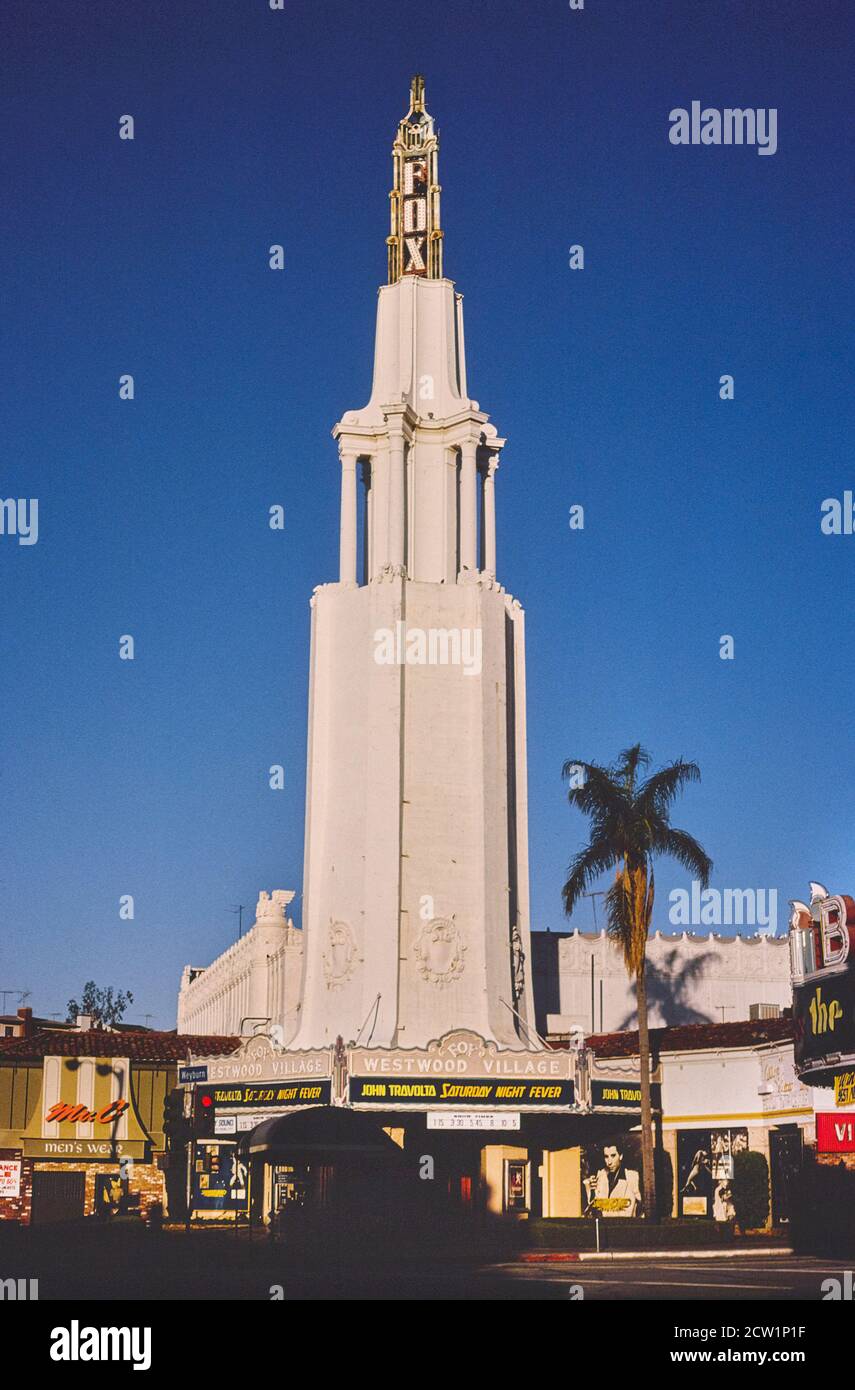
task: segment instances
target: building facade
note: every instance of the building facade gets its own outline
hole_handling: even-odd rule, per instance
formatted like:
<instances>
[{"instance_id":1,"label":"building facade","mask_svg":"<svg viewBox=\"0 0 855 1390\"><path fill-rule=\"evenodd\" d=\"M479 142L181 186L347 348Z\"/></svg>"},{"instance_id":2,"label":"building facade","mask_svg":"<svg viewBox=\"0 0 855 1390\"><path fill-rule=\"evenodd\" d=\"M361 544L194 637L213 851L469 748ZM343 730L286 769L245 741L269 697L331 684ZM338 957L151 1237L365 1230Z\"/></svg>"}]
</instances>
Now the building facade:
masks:
<instances>
[{"instance_id":1,"label":"building facade","mask_svg":"<svg viewBox=\"0 0 855 1390\"><path fill-rule=\"evenodd\" d=\"M243 1037L235 1048L194 1046L183 1081L191 1132L186 1148L187 1187L194 1216L276 1221L282 1212L331 1202L373 1152L391 1184L397 1180L389 1142L412 1179L429 1154L438 1186L462 1209L527 1217L575 1217L598 1209L640 1215L639 1173L623 1157L639 1124L632 1033L588 1039L600 1018L626 1029L634 1012L623 965L605 936L531 934L528 901L524 622L521 607L499 584L496 548L496 472L504 440L468 391L461 295L444 275L437 136L418 77L394 142L387 284L379 292L372 392L365 408L345 413L333 430L340 456L340 564L338 581L318 587L312 600L303 916L300 994L285 1001L270 983L271 942L292 929L264 909L251 933L204 973L185 972L180 1015L182 1029L236 1027ZM651 941L651 1000L665 1021L696 1025L666 1030L657 1053L656 1103L680 1184L681 1133L721 1154L720 1129L757 1143L791 1110L799 1130L812 1113L803 1098L767 1113L755 1092L766 1054L793 1044L778 1020L743 1037L740 1022L709 1027L708 1020L789 1003L787 947L767 940L682 936ZM704 1095L686 1112L681 1079L700 1052L711 1076L732 1063L744 1095L725 1097L695 1074L689 1088ZM378 1205L370 1171L356 1207ZM543 1036L567 1030L567 1044L550 1047Z\"/></svg>"},{"instance_id":2,"label":"building facade","mask_svg":"<svg viewBox=\"0 0 855 1390\"><path fill-rule=\"evenodd\" d=\"M178 1001L178 1032L184 1034L239 1035L252 1032L261 1027L278 1029L282 1042L289 1041L297 1027L302 965L302 934L287 915L287 908L295 896L293 891L275 890L271 893L261 892L252 928L208 967L184 967Z\"/></svg>"},{"instance_id":3,"label":"building facade","mask_svg":"<svg viewBox=\"0 0 855 1390\"><path fill-rule=\"evenodd\" d=\"M467 1028L502 1047L523 1048L533 1012L529 938L524 641L523 611L499 583L496 549L496 474L504 441L468 390L461 296L442 272L437 134L424 102L424 81L417 77L393 147L392 231L388 240L390 281L379 292L372 392L366 407L345 413L334 429L341 463L340 578L315 590L312 607L303 925L306 951L297 1048L327 1046L339 1036L384 1047L421 1047L453 1028Z\"/></svg>"},{"instance_id":4,"label":"building facade","mask_svg":"<svg viewBox=\"0 0 855 1390\"><path fill-rule=\"evenodd\" d=\"M667 1159L660 1171L665 1190L658 1194L664 1214L682 1218L701 1217L725 1221L733 1219L732 1183L735 1157L742 1149L762 1154L768 1167L770 1190L769 1224L779 1226L789 1220L792 1182L801 1169L804 1153L816 1147L816 1111L822 1100L798 1080L794 1060L794 1026L789 1018L722 1024L684 1026L651 1030L651 1071L660 1147ZM620 1032L588 1038L590 1100L593 1112L611 1110L614 1117L613 1131L599 1143L622 1142L633 1161L637 1159L638 1138L634 1131L640 1115L638 1033ZM588 1146L580 1157L590 1168L597 1160L597 1147Z\"/></svg>"},{"instance_id":5,"label":"building facade","mask_svg":"<svg viewBox=\"0 0 855 1390\"><path fill-rule=\"evenodd\" d=\"M764 1006L771 1012L788 1008L792 1001L787 937L754 936L653 932L649 938L647 982L650 1026L744 1021ZM566 1032L578 1025L587 1034L616 1031L637 1026L635 995L621 953L604 932L572 932L532 932L533 971L537 1026L542 1035Z\"/></svg>"},{"instance_id":6,"label":"building facade","mask_svg":"<svg viewBox=\"0 0 855 1390\"><path fill-rule=\"evenodd\" d=\"M0 1219L41 1223L68 1220L123 1210L146 1217L153 1205L168 1212L164 1115L166 1099L176 1086L178 1062L187 1055L191 1039L151 1031L43 1029L0 1042ZM238 1039L208 1039L209 1050L233 1050ZM179 1186L186 1182L186 1167L181 1167Z\"/></svg>"}]
</instances>

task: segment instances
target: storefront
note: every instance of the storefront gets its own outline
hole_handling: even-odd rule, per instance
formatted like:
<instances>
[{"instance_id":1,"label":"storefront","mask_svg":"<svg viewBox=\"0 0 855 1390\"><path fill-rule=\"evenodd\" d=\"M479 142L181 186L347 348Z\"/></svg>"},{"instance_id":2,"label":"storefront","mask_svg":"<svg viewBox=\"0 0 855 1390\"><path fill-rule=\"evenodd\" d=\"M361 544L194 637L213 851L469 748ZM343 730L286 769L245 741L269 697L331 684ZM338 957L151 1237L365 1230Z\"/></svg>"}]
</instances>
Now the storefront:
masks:
<instances>
[{"instance_id":1,"label":"storefront","mask_svg":"<svg viewBox=\"0 0 855 1390\"><path fill-rule=\"evenodd\" d=\"M230 1055L197 1055L179 1073L181 1106L188 1117L187 1142L172 1158L182 1169L194 1220L250 1220L267 1224L282 1211L327 1202L335 1169L340 1191L346 1165L312 1157L296 1141L301 1125L277 1121L301 1116L322 1149L327 1116L355 1114L371 1124L379 1152L391 1140L411 1176L426 1162L436 1187L456 1210L526 1218L639 1217L643 1214L637 1033L591 1036L584 1050L503 1051L466 1030L455 1030L425 1049L336 1048L290 1052L265 1035L247 1039ZM657 1184L668 1215L732 1220L734 1167L743 1150L763 1154L769 1175L771 1224L789 1220L789 1194L806 1150L816 1149L816 1094L800 1081L794 1064L794 1022L787 1018L652 1030L652 1098L657 1139ZM855 1129L824 1124L821 1141L855 1150Z\"/></svg>"},{"instance_id":2,"label":"storefront","mask_svg":"<svg viewBox=\"0 0 855 1390\"><path fill-rule=\"evenodd\" d=\"M537 1052L501 1050L466 1030L456 1030L425 1049L332 1048L301 1052L279 1048L268 1036L249 1039L229 1058L197 1055L183 1072L194 1131L187 1150L194 1220L248 1215L266 1222L287 1205L319 1201L333 1180L339 1193L347 1186L342 1164L322 1163L307 1171L304 1157L292 1152L255 1149L257 1134L293 1137L299 1127L293 1123L274 1128L276 1120L305 1113L316 1117L305 1121L312 1132L343 1114L358 1118L341 1122L375 1136L375 1153L393 1154L400 1169L416 1175L421 1159L429 1160L432 1179L456 1208L517 1215L572 1215L579 1204L579 1147L584 1126L577 1097L577 1055L545 1049ZM240 1168L240 1153L255 1155L248 1176Z\"/></svg>"},{"instance_id":3,"label":"storefront","mask_svg":"<svg viewBox=\"0 0 855 1390\"><path fill-rule=\"evenodd\" d=\"M176 1082L178 1058L186 1053L186 1041L173 1035L147 1032L47 1029L0 1044L0 1219L41 1224L98 1216L137 1215L145 1220L155 1207L168 1214L165 1164L164 1101ZM233 1041L222 1039L222 1045L234 1047Z\"/></svg>"},{"instance_id":4,"label":"storefront","mask_svg":"<svg viewBox=\"0 0 855 1390\"><path fill-rule=\"evenodd\" d=\"M802 1165L803 1151L815 1143L814 1094L797 1076L794 1054L794 1023L787 1018L714 1025L697 1025L651 1030L653 1101L659 1154L658 1177L660 1199L670 1187L670 1215L683 1218L701 1217L724 1221L734 1219L733 1180L737 1156L745 1150L762 1154L769 1172L770 1224L781 1225L789 1219L791 1186ZM614 1131L625 1147L624 1165L640 1172L640 1092L636 1033L619 1033L589 1039L593 1109L621 1111L624 1129Z\"/></svg>"}]
</instances>

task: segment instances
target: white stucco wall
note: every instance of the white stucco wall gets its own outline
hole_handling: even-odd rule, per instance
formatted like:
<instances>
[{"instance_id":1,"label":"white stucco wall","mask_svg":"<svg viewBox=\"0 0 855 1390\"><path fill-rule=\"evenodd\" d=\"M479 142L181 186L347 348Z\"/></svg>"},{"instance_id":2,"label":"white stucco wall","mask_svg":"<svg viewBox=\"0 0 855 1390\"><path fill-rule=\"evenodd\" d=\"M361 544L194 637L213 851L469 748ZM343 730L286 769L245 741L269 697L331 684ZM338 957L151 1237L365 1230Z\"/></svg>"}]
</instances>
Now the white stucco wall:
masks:
<instances>
[{"instance_id":1,"label":"white stucco wall","mask_svg":"<svg viewBox=\"0 0 855 1390\"><path fill-rule=\"evenodd\" d=\"M735 1022L749 1019L749 1005L763 1003L789 1007L792 1002L787 938L729 937L719 935L665 934L657 932L650 937L648 948L649 1019L652 1027L704 1022ZM538 1028L544 1032L548 1015L561 1015L589 1032L612 1031L636 1026L635 997L620 953L605 934L535 932L532 937ZM594 1018L592 1027L591 990L591 961L594 957ZM600 982L603 986L601 1019Z\"/></svg>"},{"instance_id":2,"label":"white stucco wall","mask_svg":"<svg viewBox=\"0 0 855 1390\"><path fill-rule=\"evenodd\" d=\"M254 926L207 968L185 966L179 994L177 1027L180 1034L235 1035L252 1031L252 1025L245 1021L267 1019L282 1029L282 1042L288 1042L297 1025L302 957L302 934L286 916L286 907L295 894L278 889L271 895L264 893L260 897Z\"/></svg>"}]
</instances>

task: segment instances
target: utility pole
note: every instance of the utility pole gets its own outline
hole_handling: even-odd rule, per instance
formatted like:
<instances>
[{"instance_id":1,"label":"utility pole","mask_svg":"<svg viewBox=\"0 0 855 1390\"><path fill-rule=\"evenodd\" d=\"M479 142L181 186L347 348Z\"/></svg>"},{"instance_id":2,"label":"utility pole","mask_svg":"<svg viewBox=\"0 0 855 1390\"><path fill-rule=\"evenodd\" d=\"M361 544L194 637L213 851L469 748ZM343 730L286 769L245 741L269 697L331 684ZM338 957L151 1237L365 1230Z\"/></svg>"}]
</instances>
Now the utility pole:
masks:
<instances>
[{"instance_id":1,"label":"utility pole","mask_svg":"<svg viewBox=\"0 0 855 1390\"><path fill-rule=\"evenodd\" d=\"M604 890L596 890L589 893L583 893L583 896L592 898L592 904L595 930L598 930L596 903L596 898L599 896L605 896Z\"/></svg>"},{"instance_id":2,"label":"utility pole","mask_svg":"<svg viewBox=\"0 0 855 1390\"><path fill-rule=\"evenodd\" d=\"M23 1005L24 1000L30 996L31 991L25 989L13 988L4 990L0 990L0 995L3 1001L2 1006L2 1012L6 1014L6 998L10 995L17 995L19 1006Z\"/></svg>"},{"instance_id":3,"label":"utility pole","mask_svg":"<svg viewBox=\"0 0 855 1390\"><path fill-rule=\"evenodd\" d=\"M236 907L230 910L233 915L238 915L239 919L239 940L242 936L242 915L245 905L237 905Z\"/></svg>"},{"instance_id":4,"label":"utility pole","mask_svg":"<svg viewBox=\"0 0 855 1390\"><path fill-rule=\"evenodd\" d=\"M591 1032L596 1033L595 994L595 957L592 952L591 959ZM596 906L596 897L605 895L604 890L595 890L589 893L584 893L583 896L591 898L592 902L595 930L599 935ZM602 1016L602 1001L601 1003L601 1018Z\"/></svg>"}]
</instances>

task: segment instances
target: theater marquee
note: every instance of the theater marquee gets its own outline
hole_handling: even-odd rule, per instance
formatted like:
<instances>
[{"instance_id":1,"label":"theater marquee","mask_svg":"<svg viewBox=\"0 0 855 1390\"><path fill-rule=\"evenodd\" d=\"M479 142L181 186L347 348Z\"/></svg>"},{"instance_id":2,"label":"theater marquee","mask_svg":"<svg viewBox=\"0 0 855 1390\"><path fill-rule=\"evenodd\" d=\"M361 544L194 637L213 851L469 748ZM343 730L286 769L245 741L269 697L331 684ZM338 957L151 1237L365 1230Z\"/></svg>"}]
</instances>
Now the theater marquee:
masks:
<instances>
[{"instance_id":1,"label":"theater marquee","mask_svg":"<svg viewBox=\"0 0 855 1390\"><path fill-rule=\"evenodd\" d=\"M349 1102L357 1108L363 1106L428 1110L437 1106L494 1108L508 1106L518 1110L572 1109L576 1106L575 1055L569 1052L537 1052L504 1050L468 1031L458 1029L422 1049L353 1049L348 1053Z\"/></svg>"},{"instance_id":2,"label":"theater marquee","mask_svg":"<svg viewBox=\"0 0 855 1390\"><path fill-rule=\"evenodd\" d=\"M789 932L795 1032L794 1052L797 1072L803 1082L816 1086L835 1086L838 1078L855 1067L855 899L846 895L831 895L820 884L811 883L811 904L794 900Z\"/></svg>"}]
</instances>

